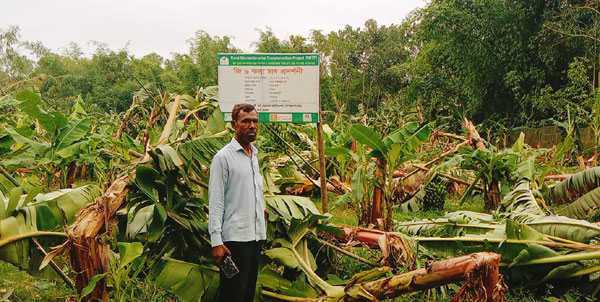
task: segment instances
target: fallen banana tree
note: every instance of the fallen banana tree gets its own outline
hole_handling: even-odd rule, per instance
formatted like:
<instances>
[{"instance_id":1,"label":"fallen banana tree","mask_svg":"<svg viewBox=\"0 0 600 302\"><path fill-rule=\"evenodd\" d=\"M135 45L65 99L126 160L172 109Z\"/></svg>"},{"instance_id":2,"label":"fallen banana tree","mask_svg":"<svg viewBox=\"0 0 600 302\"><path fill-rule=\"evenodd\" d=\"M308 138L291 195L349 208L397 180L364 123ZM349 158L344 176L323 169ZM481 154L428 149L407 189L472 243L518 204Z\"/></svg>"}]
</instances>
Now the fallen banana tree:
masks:
<instances>
[{"instance_id":1,"label":"fallen banana tree","mask_svg":"<svg viewBox=\"0 0 600 302\"><path fill-rule=\"evenodd\" d=\"M454 297L452 301L484 301L488 302L503 301L507 289L499 273L499 264L501 255L493 253L482 252L444 260L427 262L425 267L406 273L360 284L353 284L346 286L345 293L349 300L364 301L375 301L394 298L407 293L426 290L444 285L462 281L466 281Z\"/></svg>"},{"instance_id":2,"label":"fallen banana tree","mask_svg":"<svg viewBox=\"0 0 600 302\"><path fill-rule=\"evenodd\" d=\"M411 292L424 290L461 281L467 281L455 298L458 301L466 299L470 301L502 301L506 289L499 274L498 267L500 260L500 254L483 252L444 260L427 262L424 268L415 269L416 259L413 246L399 233L387 233L382 231L356 228L340 228L327 224L331 215L317 215L318 211L310 201L304 202L296 198L274 196L267 201L269 209L276 216L271 220L286 229L285 234L274 240L275 246L264 254L286 269L301 269L309 284L316 290L312 295L294 296L299 293L288 289L294 285L287 284L280 273L264 267L259 275L259 284L263 295L285 301L375 301L392 298ZM344 286L330 284L315 273L314 259L308 245L309 242L324 243L318 237L325 232L345 240L370 244L381 248L387 262L395 266L400 264L412 271L378 279L378 277L392 269L387 266L379 267L357 274ZM271 281L263 282L261 276L268 275ZM343 253L348 256L358 258L350 253Z\"/></svg>"},{"instance_id":3,"label":"fallen banana tree","mask_svg":"<svg viewBox=\"0 0 600 302\"><path fill-rule=\"evenodd\" d=\"M261 290L263 295L285 301L376 301L394 298L412 292L425 290L462 281L466 281L452 301L474 301L489 302L502 301L507 290L499 273L500 254L482 252L445 260L428 262L425 267L402 274L361 283L352 282L344 287L327 285L322 288L326 295L317 298L295 297L280 294L267 290Z\"/></svg>"},{"instance_id":4,"label":"fallen banana tree","mask_svg":"<svg viewBox=\"0 0 600 302\"><path fill-rule=\"evenodd\" d=\"M542 195L531 188L527 179L523 179L512 192L505 197L499 209L493 214L478 213L465 211L449 213L444 217L436 219L395 223L395 229L401 233L392 233L375 230L346 227L343 239L350 242L354 241L377 246L391 237L399 237L409 242L408 246L414 246L422 253L436 257L453 257L467 253L487 251L495 252L502 255L501 265L511 281L527 284L538 284L553 279L568 278L586 275L599 271L600 248L592 241L600 237L600 228L595 224L580 220L550 214L538 204L544 203Z\"/></svg>"},{"instance_id":5,"label":"fallen banana tree","mask_svg":"<svg viewBox=\"0 0 600 302\"><path fill-rule=\"evenodd\" d=\"M22 194L22 190L19 186L12 189L8 198L0 195L0 260L8 262L22 269L26 270L31 274L45 277L51 279L56 279L54 272L48 268L43 270L38 270L43 258L36 250L37 248L26 239L37 238L44 247L52 246L61 242L67 235L62 229L74 222L76 212L84 205L90 203L101 194L100 188L94 185L88 185L77 188L59 190L44 194L40 194L40 188L33 189L27 194Z\"/></svg>"},{"instance_id":6,"label":"fallen banana tree","mask_svg":"<svg viewBox=\"0 0 600 302\"><path fill-rule=\"evenodd\" d=\"M175 218L167 217L168 209L162 207L152 188L156 183L144 183L149 176L151 181L162 181L158 179L151 179L155 172L150 169L144 169L145 165L153 164L166 170L178 169L183 164L173 148L167 146L161 147L167 142L181 103L181 96L177 96L172 103L169 118L158 141L159 145L153 148L147 145L145 158L137 164L134 173L122 176L112 183L108 189L92 203L81 209L77 214L74 224L67 229L68 240L63 244L53 249L44 260L43 265L48 263L55 256L65 254L69 256L70 266L76 274L75 283L79 295L89 283L96 284L90 293L82 297L83 301L101 300L107 301L106 279L97 277L103 275L108 271L110 247L106 238L111 238L117 224L116 212L125 205L128 197L143 203L138 205L137 210L154 204L154 224L150 225L150 229L154 231L154 227L162 228L166 220ZM193 153L200 144L194 144L192 140L190 146L181 149L182 154ZM170 189L172 194L173 187L179 179L171 177ZM159 191L160 196L164 197L167 191L163 182L163 191ZM218 129L224 130L224 124L220 121ZM220 111L216 110L213 116L221 116ZM199 155L195 160L202 160L203 156ZM130 185L132 181L138 181L136 185ZM159 153L166 156L160 157L155 157ZM130 196L134 191L139 194ZM143 197L146 192L150 197ZM142 171L138 179L137 174ZM212 158L211 154L205 156ZM195 163L189 163L191 167ZM169 199L169 203L173 200Z\"/></svg>"}]
</instances>

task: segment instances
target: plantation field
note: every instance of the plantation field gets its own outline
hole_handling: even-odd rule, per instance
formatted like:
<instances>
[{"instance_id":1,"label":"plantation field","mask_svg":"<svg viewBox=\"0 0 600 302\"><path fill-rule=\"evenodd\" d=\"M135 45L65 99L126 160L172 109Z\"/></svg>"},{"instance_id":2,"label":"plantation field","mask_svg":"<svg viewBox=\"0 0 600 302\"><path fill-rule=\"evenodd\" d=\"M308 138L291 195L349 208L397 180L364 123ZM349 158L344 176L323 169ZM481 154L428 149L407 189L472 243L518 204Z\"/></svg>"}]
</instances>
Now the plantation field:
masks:
<instances>
[{"instance_id":1,"label":"plantation field","mask_svg":"<svg viewBox=\"0 0 600 302\"><path fill-rule=\"evenodd\" d=\"M318 54L318 65L312 66L319 91L319 123L260 123L254 142L263 183L263 194L268 217L254 301L390 301L563 302L600 300L600 30L600 0L581 1L431 0L394 24L381 25L371 18L360 27L349 26L328 32L315 29L306 36L277 37L271 27L257 30L258 39L251 47L255 53ZM152 53L138 58L127 49L113 50L96 41L92 53L85 53L75 42L57 52L36 41L24 41L18 25L0 29L0 301L153 301L214 302L218 297L219 268L212 259L208 192L213 156L236 136L220 106L218 54L243 52L228 36L213 36L199 29L188 41L189 51L165 57Z\"/></svg>"},{"instance_id":2,"label":"plantation field","mask_svg":"<svg viewBox=\"0 0 600 302\"><path fill-rule=\"evenodd\" d=\"M327 174L327 205L321 201L317 131L315 125L264 124L255 143L261 152L259 163L264 180L264 197L270 214L267 229L268 243L262 253L256 301L307 299L311 301L389 299L498 301L504 297L524 300L522 293L535 292L533 299L591 299L596 293L600 256L598 219L600 178L595 155L586 161L580 154L575 167L572 153L577 144L569 121L566 136L556 147L545 149L527 146L523 133L510 148L500 149L482 138L474 124L465 117L460 133L446 133L433 124L414 120L400 121L396 128L380 133L377 127L358 123L323 126ZM216 86L198 90L195 96L138 90L131 107L120 116L86 111L87 101L77 97L67 112L52 110L35 90L25 89L0 99L7 114L3 116L0 222L0 259L39 277L16 283L6 280L5 296L25 300L24 294L44 300L66 295L87 301L109 299L116 301L212 301L216 297L218 270L210 257L210 242L207 228L209 165L214 154L231 140L232 131L216 103ZM63 287L45 280L62 280L75 284L69 295Z\"/></svg>"}]
</instances>

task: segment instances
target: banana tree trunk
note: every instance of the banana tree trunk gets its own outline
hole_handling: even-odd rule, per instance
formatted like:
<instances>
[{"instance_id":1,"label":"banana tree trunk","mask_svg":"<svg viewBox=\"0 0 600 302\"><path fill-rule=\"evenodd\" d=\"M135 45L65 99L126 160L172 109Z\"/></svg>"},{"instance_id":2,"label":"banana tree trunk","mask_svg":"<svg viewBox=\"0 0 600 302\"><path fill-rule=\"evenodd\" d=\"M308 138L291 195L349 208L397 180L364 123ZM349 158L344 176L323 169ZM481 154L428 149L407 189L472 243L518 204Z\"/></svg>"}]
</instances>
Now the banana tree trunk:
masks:
<instances>
[{"instance_id":1,"label":"banana tree trunk","mask_svg":"<svg viewBox=\"0 0 600 302\"><path fill-rule=\"evenodd\" d=\"M463 301L476 302L502 302L508 289L499 273L500 254L481 252L445 260L428 262L425 267L402 274L362 283L350 283L341 291L332 291L333 295L314 298L295 297L262 290L262 294L281 301L308 302L324 301L328 302L339 301L379 301L394 298L412 292L425 290L462 281L466 281L454 297L453 302Z\"/></svg>"},{"instance_id":2,"label":"banana tree trunk","mask_svg":"<svg viewBox=\"0 0 600 302\"><path fill-rule=\"evenodd\" d=\"M492 211L496 209L500 204L502 200L502 196L500 190L500 185L498 181L491 181L490 183L486 185L486 191L485 189L486 194L487 206L488 210Z\"/></svg>"},{"instance_id":3,"label":"banana tree trunk","mask_svg":"<svg viewBox=\"0 0 600 302\"><path fill-rule=\"evenodd\" d=\"M467 301L490 302L502 301L507 288L499 274L499 264L501 257L498 253L481 252L445 260L428 262L425 267L402 274L369 282L347 286L345 290L346 295L353 301L376 301L394 298L412 292L425 290L461 281L467 281L451 301Z\"/></svg>"},{"instance_id":4,"label":"banana tree trunk","mask_svg":"<svg viewBox=\"0 0 600 302\"><path fill-rule=\"evenodd\" d=\"M67 231L68 239L66 243L52 252L52 257L64 252L69 255L69 262L71 267L76 274L75 280L77 292L80 294L94 276L108 272L110 247L103 236L110 235L117 222L115 214L124 203L130 190L127 186L130 179L129 173L113 182L103 195L97 198L93 203L86 206L77 213L75 222ZM171 108L171 112L160 137L158 145L166 143L179 110L182 96L177 95ZM108 301L105 277L97 282L93 291L82 299L82 301ZM149 141L145 141L146 151L150 150ZM145 157L150 157L147 151Z\"/></svg>"},{"instance_id":5,"label":"banana tree trunk","mask_svg":"<svg viewBox=\"0 0 600 302\"><path fill-rule=\"evenodd\" d=\"M375 173L375 178L379 184L379 185L374 188L373 200L372 204L371 211L370 223L374 225L382 227L385 225L382 220L384 217L384 207L383 203L384 195L383 189L384 185L384 177L383 170L387 164L385 159L378 159L377 167Z\"/></svg>"},{"instance_id":6,"label":"banana tree trunk","mask_svg":"<svg viewBox=\"0 0 600 302\"><path fill-rule=\"evenodd\" d=\"M72 269L76 273L75 284L78 293L81 294L84 287L86 287L93 276L107 272L109 263L110 246L103 240L102 236L106 234L110 234L117 222L114 216L116 212L124 202L129 191L126 184L130 181L128 176L124 176L113 183L102 196L98 197L95 202L82 208L77 214L75 223L67 230L69 240L65 246L67 252L69 256L69 262ZM105 278L97 282L93 291L88 295L81 300L83 301L108 301Z\"/></svg>"}]
</instances>

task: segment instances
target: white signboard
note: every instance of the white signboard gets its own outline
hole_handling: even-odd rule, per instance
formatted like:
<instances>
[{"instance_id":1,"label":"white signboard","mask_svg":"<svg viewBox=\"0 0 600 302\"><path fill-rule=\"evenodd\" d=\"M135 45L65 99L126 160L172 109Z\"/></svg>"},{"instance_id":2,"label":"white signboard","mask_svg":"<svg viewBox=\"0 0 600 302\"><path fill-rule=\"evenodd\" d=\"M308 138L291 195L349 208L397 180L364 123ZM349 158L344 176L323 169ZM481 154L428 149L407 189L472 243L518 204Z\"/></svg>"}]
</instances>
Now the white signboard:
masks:
<instances>
[{"instance_id":1,"label":"white signboard","mask_svg":"<svg viewBox=\"0 0 600 302\"><path fill-rule=\"evenodd\" d=\"M219 102L220 110L224 112L226 121L231 120L231 112L234 105L240 103L248 103L254 105L258 112L260 122L277 122L314 123L318 122L319 102L319 54L218 54L219 65L218 70Z\"/></svg>"}]
</instances>

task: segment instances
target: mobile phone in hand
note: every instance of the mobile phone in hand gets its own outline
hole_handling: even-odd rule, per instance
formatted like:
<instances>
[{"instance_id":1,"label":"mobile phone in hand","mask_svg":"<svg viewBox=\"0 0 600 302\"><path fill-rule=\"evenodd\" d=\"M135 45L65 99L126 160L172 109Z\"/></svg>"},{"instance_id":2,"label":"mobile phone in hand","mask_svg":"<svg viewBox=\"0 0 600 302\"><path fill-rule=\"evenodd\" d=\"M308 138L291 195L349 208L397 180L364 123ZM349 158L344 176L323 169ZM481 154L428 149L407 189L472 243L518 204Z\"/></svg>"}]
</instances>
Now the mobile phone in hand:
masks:
<instances>
[{"instance_id":1,"label":"mobile phone in hand","mask_svg":"<svg viewBox=\"0 0 600 302\"><path fill-rule=\"evenodd\" d=\"M221 270L228 279L230 279L234 276L239 273L239 270L233 261L230 255L227 255L222 261L220 265Z\"/></svg>"}]
</instances>

